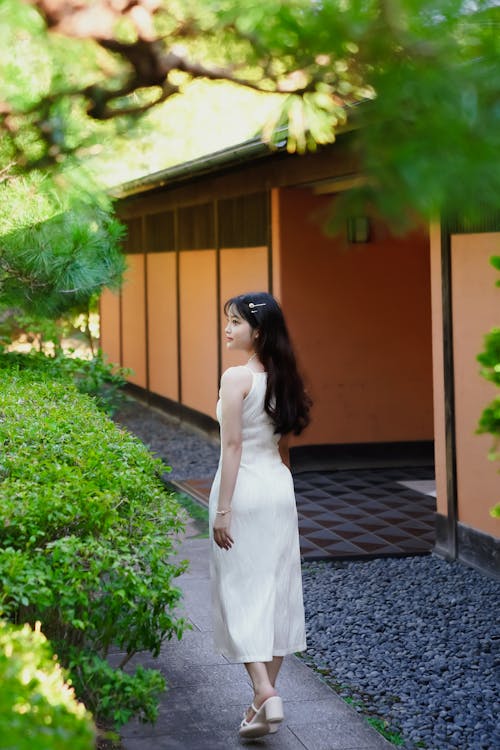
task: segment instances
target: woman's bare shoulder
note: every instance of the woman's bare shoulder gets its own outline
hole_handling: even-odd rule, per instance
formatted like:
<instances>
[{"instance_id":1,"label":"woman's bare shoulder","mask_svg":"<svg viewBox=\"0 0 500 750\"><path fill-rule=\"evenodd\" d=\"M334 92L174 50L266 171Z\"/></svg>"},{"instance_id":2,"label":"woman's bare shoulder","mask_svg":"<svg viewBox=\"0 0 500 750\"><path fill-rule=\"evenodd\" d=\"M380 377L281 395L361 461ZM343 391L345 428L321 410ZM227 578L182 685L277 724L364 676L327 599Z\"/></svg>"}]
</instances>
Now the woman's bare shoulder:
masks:
<instances>
[{"instance_id":1,"label":"woman's bare shoulder","mask_svg":"<svg viewBox=\"0 0 500 750\"><path fill-rule=\"evenodd\" d=\"M244 366L233 366L225 370L221 378L221 384L225 383L230 384L242 383L246 382L251 381L252 377L252 372L248 367Z\"/></svg>"},{"instance_id":2,"label":"woman's bare shoulder","mask_svg":"<svg viewBox=\"0 0 500 750\"><path fill-rule=\"evenodd\" d=\"M246 390L252 381L252 372L247 366L234 366L228 368L223 374L221 378L221 388L224 389L240 388Z\"/></svg>"}]
</instances>

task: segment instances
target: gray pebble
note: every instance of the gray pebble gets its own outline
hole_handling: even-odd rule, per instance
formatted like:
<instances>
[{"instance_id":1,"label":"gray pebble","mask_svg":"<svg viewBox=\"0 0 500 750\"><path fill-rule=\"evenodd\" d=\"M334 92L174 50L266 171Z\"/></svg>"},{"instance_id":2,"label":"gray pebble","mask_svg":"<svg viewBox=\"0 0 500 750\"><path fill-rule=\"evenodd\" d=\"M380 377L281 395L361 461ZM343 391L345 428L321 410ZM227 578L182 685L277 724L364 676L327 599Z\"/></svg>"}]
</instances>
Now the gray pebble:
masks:
<instances>
[{"instance_id":1,"label":"gray pebble","mask_svg":"<svg viewBox=\"0 0 500 750\"><path fill-rule=\"evenodd\" d=\"M433 556L334 563L325 562L303 563L304 598L308 628L308 659L329 667L333 681L350 686L346 695L363 703L366 712L383 717L403 736L403 750L414 750L421 742L427 750L497 750L496 727L498 712L498 687L494 664L499 657L500 639L494 635L500 592L500 583L460 563L450 563Z\"/></svg>"}]
</instances>

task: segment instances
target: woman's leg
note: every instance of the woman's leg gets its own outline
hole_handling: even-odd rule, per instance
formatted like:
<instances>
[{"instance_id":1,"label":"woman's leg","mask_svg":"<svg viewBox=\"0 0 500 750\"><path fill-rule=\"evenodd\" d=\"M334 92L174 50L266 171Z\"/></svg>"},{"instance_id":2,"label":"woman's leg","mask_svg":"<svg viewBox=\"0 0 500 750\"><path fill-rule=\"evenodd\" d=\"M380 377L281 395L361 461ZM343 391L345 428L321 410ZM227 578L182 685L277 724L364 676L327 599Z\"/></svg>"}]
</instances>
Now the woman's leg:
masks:
<instances>
[{"instance_id":1,"label":"woman's leg","mask_svg":"<svg viewBox=\"0 0 500 750\"><path fill-rule=\"evenodd\" d=\"M266 667L269 679L273 687L275 687L277 677L283 661L283 656L274 656L272 662L265 662Z\"/></svg>"},{"instance_id":2,"label":"woman's leg","mask_svg":"<svg viewBox=\"0 0 500 750\"><path fill-rule=\"evenodd\" d=\"M250 662L244 664L252 682L254 693L254 705L258 708L270 697L277 695L277 692L272 683L269 677L268 671L266 665L269 663L261 662ZM254 715L254 711L250 708L247 713L247 720L250 721Z\"/></svg>"}]
</instances>

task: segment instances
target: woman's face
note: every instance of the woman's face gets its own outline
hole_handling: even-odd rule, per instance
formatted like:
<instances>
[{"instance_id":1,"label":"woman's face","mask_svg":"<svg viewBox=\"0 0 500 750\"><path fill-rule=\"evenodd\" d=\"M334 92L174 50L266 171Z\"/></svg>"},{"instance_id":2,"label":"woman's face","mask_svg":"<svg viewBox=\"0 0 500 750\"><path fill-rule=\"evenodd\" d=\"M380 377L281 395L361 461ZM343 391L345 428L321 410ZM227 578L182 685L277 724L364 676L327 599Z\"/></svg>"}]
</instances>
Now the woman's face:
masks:
<instances>
[{"instance_id":1,"label":"woman's face","mask_svg":"<svg viewBox=\"0 0 500 750\"><path fill-rule=\"evenodd\" d=\"M254 340L255 332L247 321L241 317L233 305L228 309L227 322L225 329L226 341L226 345L227 349L236 350L242 350L246 352L252 352L254 348Z\"/></svg>"}]
</instances>

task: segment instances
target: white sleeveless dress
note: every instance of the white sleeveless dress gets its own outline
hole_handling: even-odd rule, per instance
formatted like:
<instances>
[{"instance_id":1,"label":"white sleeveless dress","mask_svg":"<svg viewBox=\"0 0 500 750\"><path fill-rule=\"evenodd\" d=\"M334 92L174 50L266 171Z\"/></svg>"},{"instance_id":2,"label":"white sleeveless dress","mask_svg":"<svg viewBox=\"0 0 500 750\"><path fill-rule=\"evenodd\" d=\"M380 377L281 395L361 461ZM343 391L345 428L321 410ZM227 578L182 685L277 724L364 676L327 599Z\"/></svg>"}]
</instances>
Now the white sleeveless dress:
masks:
<instances>
[{"instance_id":1,"label":"white sleeveless dress","mask_svg":"<svg viewBox=\"0 0 500 750\"><path fill-rule=\"evenodd\" d=\"M297 514L292 475L281 459L278 448L279 436L274 434L274 426L264 409L267 373L253 372L252 387L243 402L242 429L242 455L231 506L231 533L234 543L230 550L220 549L213 540L212 529L217 510L221 465L220 461L211 490L209 504L210 542L210 565L214 643L216 651L235 663L271 661L273 657L306 650L306 641ZM220 400L217 405L217 416L220 423Z\"/></svg>"}]
</instances>

